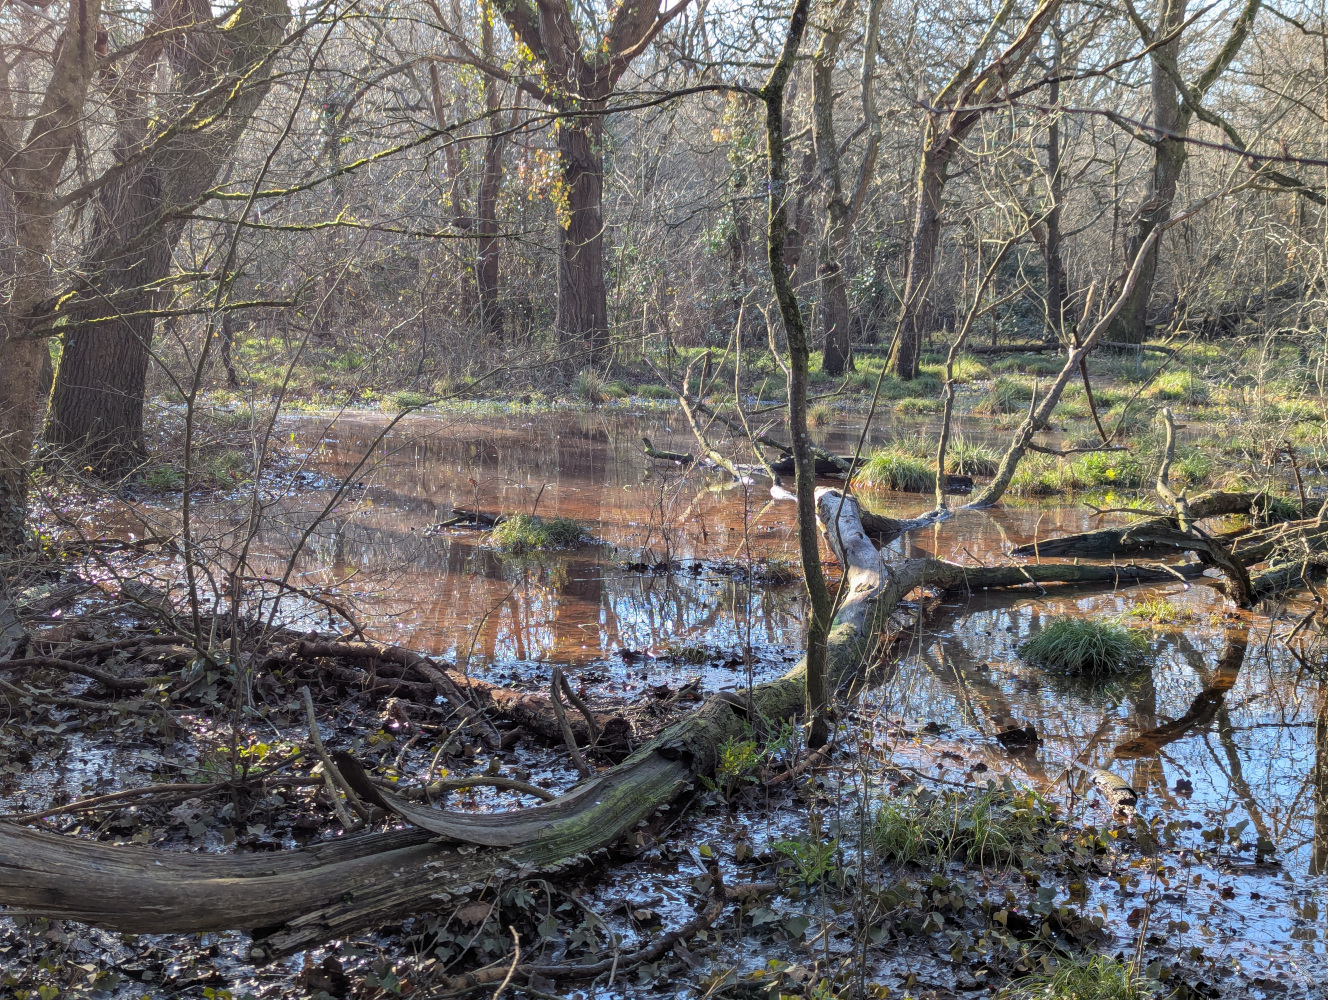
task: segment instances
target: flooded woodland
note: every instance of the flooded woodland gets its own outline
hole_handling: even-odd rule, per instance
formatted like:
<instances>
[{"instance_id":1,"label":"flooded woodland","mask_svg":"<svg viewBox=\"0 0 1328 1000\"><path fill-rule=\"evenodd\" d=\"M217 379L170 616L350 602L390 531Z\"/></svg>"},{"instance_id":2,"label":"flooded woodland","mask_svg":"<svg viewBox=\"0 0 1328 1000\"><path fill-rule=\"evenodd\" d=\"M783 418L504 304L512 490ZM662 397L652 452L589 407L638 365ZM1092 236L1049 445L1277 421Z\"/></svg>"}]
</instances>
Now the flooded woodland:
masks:
<instances>
[{"instance_id":1,"label":"flooded woodland","mask_svg":"<svg viewBox=\"0 0 1328 1000\"><path fill-rule=\"evenodd\" d=\"M360 1000L529 997L574 1000L1328 1000L1328 9L1321 0L382 0L0 0L0 1000Z\"/></svg>"},{"instance_id":2,"label":"flooded woodland","mask_svg":"<svg viewBox=\"0 0 1328 1000\"><path fill-rule=\"evenodd\" d=\"M464 970L510 951L511 933L552 973L610 962L570 988L534 969L523 988L548 995L809 995L856 989L875 996L947 996L1003 990L1085 948L1136 969L1141 980L1185 996L1314 996L1328 938L1328 722L1314 585L1239 607L1209 581L1181 573L1149 579L918 590L836 703L831 743L815 751L789 723L757 719L721 742L713 772L599 852L563 860L557 875L508 873L424 910L305 940L298 919L270 932L120 935L46 917L9 919L7 954L28 959L56 940L108 995L227 988L234 995L390 995L466 985ZM261 857L346 838L341 826L399 829L403 818L371 806L359 820L324 783L297 690L313 688L323 745L355 758L384 789L432 786L434 806L478 815L531 807L605 770L714 697L733 699L786 673L804 654L808 602L800 580L794 503L724 469L658 459L696 445L678 409L626 400L613 406L280 417L281 463L259 489L213 489L196 501L194 534L218 573L243 544L262 598L245 611L291 643L383 644L381 660L274 653L236 715L223 668L201 664L183 636L128 640L104 661L146 681L118 720L88 714L103 671L53 676L31 657L35 695L19 693L5 730L4 806L24 821L131 849ZM39 585L25 599L49 609L29 624L31 641L50 656L142 629L179 582L179 493L100 498L47 518L57 545L86 544L77 586ZM1101 506L1138 506L1138 489L1020 500L924 524L881 546L887 562L934 556L962 567L1077 562L1039 555L1043 543L1136 520ZM595 717L628 719L623 743L588 746L574 759L553 729L505 725L489 744L431 686L412 681L388 646L547 705L555 671ZM1101 675L1073 676L1029 662L1022 647L1052 621L1119 622L1139 639L1138 662ZM464 515L477 510L573 519L585 535L556 547L516 550ZM863 448L876 454L937 435L937 418L889 412L868 428ZM816 444L832 454L856 447L867 414L847 408L818 421ZM865 489L865 509L904 519L933 509L918 493ZM975 455L1009 435L991 418L964 415L955 426ZM725 915L695 927L716 890ZM230 760L261 778L227 781ZM822 538L832 585L843 570ZM269 962L254 961L271 936L281 942ZM1305 469L1306 502L1324 492Z\"/></svg>"}]
</instances>

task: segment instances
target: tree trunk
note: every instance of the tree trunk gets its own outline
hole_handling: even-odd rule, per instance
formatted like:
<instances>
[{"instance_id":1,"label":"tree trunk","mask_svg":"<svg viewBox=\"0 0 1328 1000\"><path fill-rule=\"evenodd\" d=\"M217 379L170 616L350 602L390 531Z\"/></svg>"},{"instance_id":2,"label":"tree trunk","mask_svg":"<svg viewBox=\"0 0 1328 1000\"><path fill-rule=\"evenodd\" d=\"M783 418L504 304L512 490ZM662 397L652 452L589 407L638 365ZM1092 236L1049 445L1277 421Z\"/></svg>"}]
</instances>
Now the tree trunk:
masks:
<instances>
[{"instance_id":1,"label":"tree trunk","mask_svg":"<svg viewBox=\"0 0 1328 1000\"><path fill-rule=\"evenodd\" d=\"M916 377L921 343L931 319L931 289L941 224L941 199L945 182L945 172L952 154L952 148L948 142L938 145L929 141L924 148L919 168L916 212L901 314L896 338L889 360L889 371L900 379L911 380ZM934 120L928 124L928 133L934 133L937 127Z\"/></svg>"},{"instance_id":2,"label":"tree trunk","mask_svg":"<svg viewBox=\"0 0 1328 1000\"><path fill-rule=\"evenodd\" d=\"M854 11L854 0L845 0L840 3L813 59L812 73L814 146L824 199L825 227L819 247L818 272L820 287L819 315L823 345L822 369L828 374L839 375L852 367L852 322L843 263L847 250L851 211L844 194L839 148L834 129L834 97L833 80L840 42Z\"/></svg>"},{"instance_id":3,"label":"tree trunk","mask_svg":"<svg viewBox=\"0 0 1328 1000\"><path fill-rule=\"evenodd\" d=\"M1049 87L1049 102L1053 109L1047 132L1047 171L1049 194L1051 203L1046 220L1044 246L1047 321L1051 332L1049 337L1060 337L1069 319L1066 314L1066 283L1064 265L1061 255L1061 218L1062 192L1060 119L1056 109L1060 100L1060 76L1062 64L1063 37L1058 26L1053 29L1054 52L1052 67L1052 81Z\"/></svg>"},{"instance_id":4,"label":"tree trunk","mask_svg":"<svg viewBox=\"0 0 1328 1000\"><path fill-rule=\"evenodd\" d=\"M11 188L13 200L13 281L9 298L0 312L0 464L0 554L13 555L24 543L27 511L27 463L32 450L40 405L39 389L44 364L49 363L49 342L47 336L32 337L32 313L49 293L54 225L53 197L79 127L96 60L95 45L101 9L100 0L81 0L69 4L65 33L53 59L51 74L39 109L24 139L10 133L0 122L0 137L6 154L0 164L0 182Z\"/></svg>"},{"instance_id":5,"label":"tree trunk","mask_svg":"<svg viewBox=\"0 0 1328 1000\"><path fill-rule=\"evenodd\" d=\"M78 319L85 324L67 335L51 397L51 407L44 433L46 443L68 451L82 469L100 477L118 478L131 472L148 456L143 431L144 396L156 318L146 314L157 302L156 294L146 291L117 299L111 308L95 303ZM169 275L174 246L184 228L177 222L158 227L126 254L117 250L151 227L160 207L160 191L155 170L105 186L87 259L97 262L97 288L104 293L139 288Z\"/></svg>"},{"instance_id":6,"label":"tree trunk","mask_svg":"<svg viewBox=\"0 0 1328 1000\"><path fill-rule=\"evenodd\" d=\"M482 332L487 341L495 346L504 342L504 312L501 300L499 272L500 255L499 226L497 215L497 207L501 181L501 164L504 141L499 137L490 137L486 143L481 179L477 199L478 231L479 235L476 270Z\"/></svg>"},{"instance_id":7,"label":"tree trunk","mask_svg":"<svg viewBox=\"0 0 1328 1000\"><path fill-rule=\"evenodd\" d=\"M785 90L807 22L810 0L796 0L780 56L760 94L765 105L768 180L767 214L767 254L771 279L787 335L789 355L788 413L794 461L800 556L811 609L808 622L805 687L806 712L810 726L808 741L811 746L823 745L829 737L825 716L829 688L826 677L827 649L833 607L820 562L815 491L815 459L807 423L807 393L809 378L809 344L800 305L790 277L785 254L788 231L788 173L783 120ZM833 523L839 524L837 511Z\"/></svg>"},{"instance_id":8,"label":"tree trunk","mask_svg":"<svg viewBox=\"0 0 1328 1000\"><path fill-rule=\"evenodd\" d=\"M168 48L180 92L187 94L211 91L190 113L200 122L210 119L207 127L183 128L148 160L114 178L99 191L93 237L82 267L93 287L71 311L73 326L66 336L44 436L47 443L76 455L79 465L110 479L129 473L147 454L142 430L144 395L156 317L146 314L157 303L157 293L141 289L168 276L184 223L167 217L193 204L212 183L232 154L247 123L266 93L265 67L254 65L270 58L290 16L284 0L267 0L245 6L236 24L223 32L182 33L179 43ZM123 114L116 153L123 161L145 141L147 117L165 110L137 104ZM207 22L211 14L181 3L167 20ZM250 72L249 83L236 98L219 82Z\"/></svg>"},{"instance_id":9,"label":"tree trunk","mask_svg":"<svg viewBox=\"0 0 1328 1000\"><path fill-rule=\"evenodd\" d=\"M566 204L564 223L559 229L559 291L556 326L560 341L565 346L582 345L598 352L608 344L607 301L603 255L602 195L603 191L602 118L596 115L562 120L559 130L558 139ZM603 105L597 102L594 111Z\"/></svg>"},{"instance_id":10,"label":"tree trunk","mask_svg":"<svg viewBox=\"0 0 1328 1000\"><path fill-rule=\"evenodd\" d=\"M1187 149L1183 138L1170 138L1163 136L1156 141L1149 190L1127 242L1127 259L1133 259L1157 224L1168 217L1175 198L1178 181L1187 159ZM1180 49L1180 39L1178 35L1153 54L1151 89L1153 105L1153 122L1158 129L1183 137L1187 131L1190 115L1183 111L1176 83L1158 60L1165 59L1175 63ZM1159 243L1155 240L1147 251L1137 280L1106 339L1127 343L1141 343L1146 339L1148 311L1157 271ZM1155 36L1165 36L1177 31L1185 20L1186 0L1166 0Z\"/></svg>"}]
</instances>

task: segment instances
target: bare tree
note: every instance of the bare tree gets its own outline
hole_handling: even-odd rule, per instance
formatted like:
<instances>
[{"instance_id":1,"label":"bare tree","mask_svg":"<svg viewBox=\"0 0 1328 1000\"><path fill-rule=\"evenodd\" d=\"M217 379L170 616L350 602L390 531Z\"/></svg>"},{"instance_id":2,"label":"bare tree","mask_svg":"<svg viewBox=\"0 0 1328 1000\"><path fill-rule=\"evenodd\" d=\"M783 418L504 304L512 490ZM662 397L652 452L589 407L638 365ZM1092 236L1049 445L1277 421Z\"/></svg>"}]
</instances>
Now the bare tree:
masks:
<instances>
[{"instance_id":1,"label":"bare tree","mask_svg":"<svg viewBox=\"0 0 1328 1000\"><path fill-rule=\"evenodd\" d=\"M56 194L64 166L75 144L98 59L96 49L101 11L100 0L75 0L69 4L66 23L50 54L51 66L39 107L29 116L26 108L16 107L16 94L8 78L15 65L6 58L0 83L0 160L3 184L10 190L11 206L7 224L14 247L10 293L0 312L4 340L0 347L0 553L13 554L23 543L27 510L27 465L36 432L44 363L50 363L46 336L33 336L33 314L49 293L52 279L50 264L56 213ZM19 58L31 58L31 51L18 51ZM32 122L24 135L21 130L25 120Z\"/></svg>"}]
</instances>

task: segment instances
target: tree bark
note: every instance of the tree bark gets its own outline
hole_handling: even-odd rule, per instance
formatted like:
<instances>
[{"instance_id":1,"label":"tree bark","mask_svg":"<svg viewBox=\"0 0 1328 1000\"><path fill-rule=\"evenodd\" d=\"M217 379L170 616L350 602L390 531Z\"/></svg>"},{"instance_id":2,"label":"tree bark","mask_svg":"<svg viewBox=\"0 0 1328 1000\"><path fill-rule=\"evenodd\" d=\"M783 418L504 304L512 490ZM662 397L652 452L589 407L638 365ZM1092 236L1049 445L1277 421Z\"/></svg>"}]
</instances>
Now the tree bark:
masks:
<instances>
[{"instance_id":1,"label":"tree bark","mask_svg":"<svg viewBox=\"0 0 1328 1000\"><path fill-rule=\"evenodd\" d=\"M1167 218L1176 195L1178 181L1187 159L1187 149L1183 138L1164 137L1155 140L1153 164L1147 194L1126 245L1127 259L1133 259L1158 222ZM1108 339L1124 343L1141 343L1146 339L1148 310L1156 275L1158 259L1158 242L1154 241L1145 254L1139 277L1116 319ZM1154 123L1157 128L1182 137L1188 128L1189 115L1182 112L1178 91L1174 82L1160 65L1158 55L1175 60L1179 53L1180 38L1176 37L1164 45L1152 59L1151 91ZM1185 20L1186 0L1164 0L1158 33L1164 35L1176 31Z\"/></svg>"},{"instance_id":2,"label":"tree bark","mask_svg":"<svg viewBox=\"0 0 1328 1000\"><path fill-rule=\"evenodd\" d=\"M839 46L856 10L856 0L842 0L814 57L812 70L814 143L824 200L825 228L819 250L820 310L823 350L822 370L835 376L853 368L852 345L854 322L850 307L844 264L848 249L848 239L873 174L880 136L879 122L874 105L874 75L880 0L870 0L861 76L863 115L868 141L856 188L850 196L844 192L840 150L834 127L834 72L837 65Z\"/></svg>"},{"instance_id":3,"label":"tree bark","mask_svg":"<svg viewBox=\"0 0 1328 1000\"><path fill-rule=\"evenodd\" d=\"M919 167L917 186L917 202L901 312L896 339L888 361L889 371L901 379L910 380L916 377L921 343L931 319L931 299L930 292L941 225L941 198L945 183L945 172L952 154L950 145L936 145L929 141L925 144ZM929 135L935 130L936 124L932 120L926 128Z\"/></svg>"},{"instance_id":4,"label":"tree bark","mask_svg":"<svg viewBox=\"0 0 1328 1000\"><path fill-rule=\"evenodd\" d=\"M1157 29L1151 30L1131 12L1131 16L1146 45L1170 38L1150 51L1154 127L1162 133L1149 141L1155 152L1149 190L1128 240L1127 255L1133 258L1159 223L1168 217L1187 158L1186 136L1191 119L1200 108L1203 98L1239 53L1261 4L1261 0L1246 0L1225 41L1203 69L1193 87L1185 82L1179 70L1180 32L1185 22L1187 0L1164 0ZM1147 251L1139 277L1108 338L1122 343L1142 343L1146 337L1148 312L1157 270L1159 245L1156 240Z\"/></svg>"},{"instance_id":5,"label":"tree bark","mask_svg":"<svg viewBox=\"0 0 1328 1000\"><path fill-rule=\"evenodd\" d=\"M182 31L173 36L177 41L163 45L175 71L177 89L193 103L201 92L209 95L182 113L202 127L182 128L147 159L112 179L98 193L92 239L82 264L90 285L73 312L51 398L51 407L44 433L45 441L77 458L79 465L102 477L119 477L133 470L147 454L142 425L145 388L156 318L148 314L159 301L158 293L144 287L170 275L174 249L184 230L184 222L171 216L191 206L215 180L268 89L263 63L271 57L290 15L284 0L268 0L243 7L235 25L224 31ZM150 135L148 115L163 116L163 109L148 106L143 98L131 96L121 118L115 155L123 162L135 155ZM206 23L212 17L207 6L185 1L170 8L156 30ZM248 76L237 94L223 83ZM141 68L151 72L155 57Z\"/></svg>"},{"instance_id":6,"label":"tree bark","mask_svg":"<svg viewBox=\"0 0 1328 1000\"><path fill-rule=\"evenodd\" d=\"M917 203L901 313L895 344L889 359L889 372L906 381L915 378L921 344L931 320L931 295L942 216L941 203L948 167L981 117L981 107L1012 80L1035 49L1048 25L1055 20L1063 0L1043 0L1012 41L981 70L977 68L1013 10L1013 2L1007 0L996 14L971 58L933 100L934 109L928 109L917 184Z\"/></svg>"},{"instance_id":7,"label":"tree bark","mask_svg":"<svg viewBox=\"0 0 1328 1000\"><path fill-rule=\"evenodd\" d=\"M1046 151L1048 187L1050 203L1045 222L1045 237L1042 248L1045 262L1046 312L1050 332L1047 339L1060 339L1069 318L1066 314L1066 280L1061 245L1061 225L1063 180L1061 162L1062 155L1059 113L1056 109L1060 101L1060 79L1064 40L1060 28L1058 24L1052 28L1053 40L1052 81L1049 87L1048 100L1053 109L1048 126Z\"/></svg>"},{"instance_id":8,"label":"tree bark","mask_svg":"<svg viewBox=\"0 0 1328 1000\"><path fill-rule=\"evenodd\" d=\"M559 228L559 290L556 325L561 343L565 345L583 345L597 352L608 343L607 297L604 274L602 205L603 187L603 124L601 116L566 118L560 123L558 141L566 205L563 223ZM602 102L595 102L590 111L602 108Z\"/></svg>"},{"instance_id":9,"label":"tree bark","mask_svg":"<svg viewBox=\"0 0 1328 1000\"><path fill-rule=\"evenodd\" d=\"M51 280L50 260L54 236L54 194L79 128L96 61L95 45L101 9L100 0L71 0L62 41L55 56L50 77L39 108L25 138L12 133L13 124L0 123L0 180L12 190L14 241L12 293L0 313L0 479L0 554L12 555L24 544L27 509L27 464L34 440L40 404L39 390L44 365L49 364L49 338L32 335L33 312L48 294Z\"/></svg>"},{"instance_id":10,"label":"tree bark","mask_svg":"<svg viewBox=\"0 0 1328 1000\"><path fill-rule=\"evenodd\" d=\"M826 673L827 642L833 608L820 561L816 523L815 458L807 422L807 403L810 349L802 313L789 273L785 253L788 230L788 172L783 119L785 90L805 30L811 0L795 0L781 54L760 93L766 110L768 188L767 209L767 255L771 278L786 332L789 352L788 411L794 461L800 556L811 609L808 625L805 682L806 710L810 726L808 742L819 747L829 738L825 712L828 702Z\"/></svg>"}]
</instances>

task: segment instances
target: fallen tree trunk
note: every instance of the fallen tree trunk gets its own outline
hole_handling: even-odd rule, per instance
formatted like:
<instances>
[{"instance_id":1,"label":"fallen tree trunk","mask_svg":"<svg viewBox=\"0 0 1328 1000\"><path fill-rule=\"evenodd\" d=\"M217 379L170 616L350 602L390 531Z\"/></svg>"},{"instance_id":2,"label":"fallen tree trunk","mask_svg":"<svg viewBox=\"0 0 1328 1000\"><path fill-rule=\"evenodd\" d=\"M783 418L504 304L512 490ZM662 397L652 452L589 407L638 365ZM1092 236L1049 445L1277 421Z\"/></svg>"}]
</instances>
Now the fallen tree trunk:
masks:
<instances>
[{"instance_id":1,"label":"fallen tree trunk","mask_svg":"<svg viewBox=\"0 0 1328 1000\"><path fill-rule=\"evenodd\" d=\"M252 961L269 961L373 925L469 896L505 881L558 873L583 864L682 793L697 776L712 773L721 744L749 733L749 726L796 717L804 705L804 663L782 677L751 689L750 696L715 696L625 760L545 806L480 816L431 810L425 819L453 844L422 828L370 834L296 850L269 854L218 856L116 847L0 823L0 901L12 914L77 920L132 934L253 929ZM1116 583L1169 578L1167 572L1145 567L1068 565L964 567L928 557L887 565L864 531L859 503L834 491L821 490L817 507L829 542L845 570L840 604L828 639L827 673L834 688L856 675L893 637L884 630L899 602L920 585L948 589L1021 586L1031 582ZM476 839L505 846L476 846Z\"/></svg>"},{"instance_id":2,"label":"fallen tree trunk","mask_svg":"<svg viewBox=\"0 0 1328 1000\"><path fill-rule=\"evenodd\" d=\"M1095 559L1106 559L1121 555L1138 556L1166 550L1172 546L1157 546L1143 539L1150 528L1179 528L1178 519L1174 513L1161 514L1124 526L1071 534L1019 545L1012 550L1012 555L1043 557L1073 557ZM1266 501L1266 494L1259 492L1215 492L1201 495L1188 503L1191 520L1248 513L1260 503Z\"/></svg>"}]
</instances>

